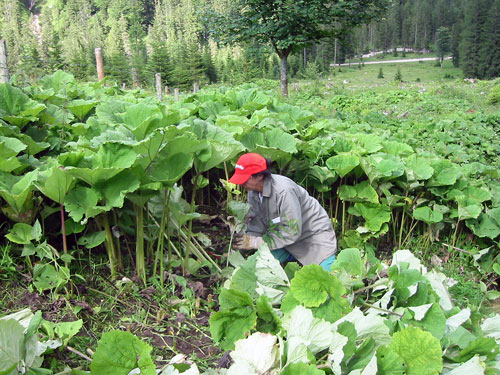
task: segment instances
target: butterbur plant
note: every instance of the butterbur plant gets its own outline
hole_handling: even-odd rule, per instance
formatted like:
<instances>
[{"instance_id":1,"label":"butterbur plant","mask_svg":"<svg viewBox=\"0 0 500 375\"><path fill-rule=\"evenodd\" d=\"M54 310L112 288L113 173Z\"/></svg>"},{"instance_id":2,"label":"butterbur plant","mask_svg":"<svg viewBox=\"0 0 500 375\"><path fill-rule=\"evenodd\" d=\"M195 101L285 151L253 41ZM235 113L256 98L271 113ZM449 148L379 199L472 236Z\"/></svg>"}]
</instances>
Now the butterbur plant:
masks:
<instances>
[{"instance_id":1,"label":"butterbur plant","mask_svg":"<svg viewBox=\"0 0 500 375\"><path fill-rule=\"evenodd\" d=\"M6 236L8 240L17 245L23 245L21 255L26 257L26 261L32 273L33 283L37 290L41 292L48 290L52 291L55 295L63 289L70 281L71 275L68 267L58 264L61 260L64 264L68 264L72 260L72 256L68 254L64 254L60 255L58 251L45 240L42 239L42 232L40 224L37 220L33 226L23 223L16 223ZM37 259L36 265L32 260L33 257Z\"/></svg>"}]
</instances>

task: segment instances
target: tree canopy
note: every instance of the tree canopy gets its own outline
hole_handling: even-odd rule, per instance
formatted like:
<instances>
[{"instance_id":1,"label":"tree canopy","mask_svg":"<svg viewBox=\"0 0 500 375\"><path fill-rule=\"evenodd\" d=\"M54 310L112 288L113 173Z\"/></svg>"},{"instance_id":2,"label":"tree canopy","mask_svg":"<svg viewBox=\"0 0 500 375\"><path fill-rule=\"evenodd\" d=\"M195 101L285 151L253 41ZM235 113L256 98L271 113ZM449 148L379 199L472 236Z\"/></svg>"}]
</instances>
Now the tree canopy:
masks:
<instances>
[{"instance_id":1,"label":"tree canopy","mask_svg":"<svg viewBox=\"0 0 500 375\"><path fill-rule=\"evenodd\" d=\"M218 17L214 17L215 30L221 40L228 42L242 42L255 41L261 43L270 43L280 58L280 73L282 93L287 96L287 59L290 53L306 47L327 37L334 38L342 36L354 27L367 22L379 16L388 8L389 0L352 0L348 1L334 0L238 0L233 7Z\"/></svg>"}]
</instances>

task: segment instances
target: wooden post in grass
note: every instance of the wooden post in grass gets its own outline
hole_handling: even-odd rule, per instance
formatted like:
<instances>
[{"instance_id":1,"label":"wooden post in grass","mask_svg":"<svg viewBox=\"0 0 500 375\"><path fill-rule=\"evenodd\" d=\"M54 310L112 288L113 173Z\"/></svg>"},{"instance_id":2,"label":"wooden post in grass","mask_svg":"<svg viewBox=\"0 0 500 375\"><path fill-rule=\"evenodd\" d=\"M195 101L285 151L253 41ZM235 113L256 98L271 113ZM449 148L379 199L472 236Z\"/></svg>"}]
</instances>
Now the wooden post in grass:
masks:
<instances>
[{"instance_id":1,"label":"wooden post in grass","mask_svg":"<svg viewBox=\"0 0 500 375\"><path fill-rule=\"evenodd\" d=\"M162 86L161 77L161 73L156 73L155 75L156 85L156 89L158 100L161 101L163 97L162 94Z\"/></svg>"},{"instance_id":2,"label":"wooden post in grass","mask_svg":"<svg viewBox=\"0 0 500 375\"><path fill-rule=\"evenodd\" d=\"M0 83L6 83L9 81L9 77L7 65L7 53L6 44L5 40L0 40Z\"/></svg>"},{"instance_id":3,"label":"wooden post in grass","mask_svg":"<svg viewBox=\"0 0 500 375\"><path fill-rule=\"evenodd\" d=\"M178 102L179 100L179 90L180 89L176 88L174 90L174 98L175 102Z\"/></svg>"},{"instance_id":4,"label":"wooden post in grass","mask_svg":"<svg viewBox=\"0 0 500 375\"><path fill-rule=\"evenodd\" d=\"M199 91L199 84L198 82L194 82L193 87L193 92L196 93Z\"/></svg>"},{"instance_id":5,"label":"wooden post in grass","mask_svg":"<svg viewBox=\"0 0 500 375\"><path fill-rule=\"evenodd\" d=\"M105 76L104 75L104 70L103 63L102 52L101 48L95 48L96 64L98 79L99 82L103 80Z\"/></svg>"},{"instance_id":6,"label":"wooden post in grass","mask_svg":"<svg viewBox=\"0 0 500 375\"><path fill-rule=\"evenodd\" d=\"M167 86L164 87L164 92L167 97L169 94L169 87Z\"/></svg>"}]
</instances>

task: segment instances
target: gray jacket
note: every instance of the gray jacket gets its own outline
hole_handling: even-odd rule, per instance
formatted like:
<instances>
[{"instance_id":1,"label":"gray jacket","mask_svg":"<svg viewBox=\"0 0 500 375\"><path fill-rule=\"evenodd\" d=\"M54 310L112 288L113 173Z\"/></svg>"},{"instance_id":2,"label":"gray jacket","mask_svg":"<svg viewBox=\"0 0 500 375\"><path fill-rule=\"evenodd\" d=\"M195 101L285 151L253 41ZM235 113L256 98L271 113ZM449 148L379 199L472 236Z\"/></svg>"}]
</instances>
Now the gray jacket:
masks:
<instances>
[{"instance_id":1,"label":"gray jacket","mask_svg":"<svg viewBox=\"0 0 500 375\"><path fill-rule=\"evenodd\" d=\"M302 265L318 264L330 256L336 253L337 245L335 233L327 213L317 200L309 195L306 190L287 177L273 174L270 178L265 179L262 194L262 202L259 196L259 192L253 191L248 191L248 202L251 206L248 216L247 233L256 236L262 236L270 246L271 250L284 248L298 260Z\"/></svg>"}]
</instances>

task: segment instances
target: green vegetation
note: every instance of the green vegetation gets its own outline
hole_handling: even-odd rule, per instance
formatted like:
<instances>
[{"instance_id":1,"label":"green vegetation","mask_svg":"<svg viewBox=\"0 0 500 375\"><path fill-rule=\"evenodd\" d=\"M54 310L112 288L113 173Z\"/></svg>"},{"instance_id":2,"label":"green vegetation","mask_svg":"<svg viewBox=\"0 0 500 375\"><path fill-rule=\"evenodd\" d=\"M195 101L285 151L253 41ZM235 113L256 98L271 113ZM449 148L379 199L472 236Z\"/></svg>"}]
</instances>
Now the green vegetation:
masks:
<instances>
[{"instance_id":1,"label":"green vegetation","mask_svg":"<svg viewBox=\"0 0 500 375\"><path fill-rule=\"evenodd\" d=\"M281 98L278 81L266 80L237 87L212 86L174 101L170 95L162 101L141 89L127 90L98 83L80 83L71 75L60 70L30 86L0 85L0 187L1 207L0 280L3 292L0 304L5 316L30 306L34 314L26 312L26 332L20 319L10 316L1 327L5 340L21 343L0 369L7 373L81 374L120 371L124 374L187 371L223 374L225 370L214 369L222 350L233 350L229 373L285 373L331 371L345 375L394 368L401 374L473 371L494 374L498 365L498 315L494 315L500 269L499 106L492 98L498 85L493 81L464 81L450 60L440 68L431 62L384 65L384 78L378 78L379 66L346 67L321 81L299 81L286 100ZM307 188L327 208L338 235L340 252L330 275L314 265L305 267L290 263L283 270L265 247L245 259L230 249L233 234L243 228L246 209L243 192L226 182L234 160L245 151L258 152L274 160L274 168ZM45 348L29 359L27 344ZM110 348L123 347L123 356L114 356ZM263 360L258 370L252 355ZM402 82L393 82L400 69Z\"/></svg>"},{"instance_id":2,"label":"green vegetation","mask_svg":"<svg viewBox=\"0 0 500 375\"><path fill-rule=\"evenodd\" d=\"M328 73L331 65L358 60L362 55L364 61L406 58L431 54L439 58L451 55L454 66L460 68L464 77L487 79L499 76L500 65L498 23L500 8L499 0L404 0L393 2L366 0L328 2L328 8L319 0L309 0L289 7L287 1L279 1L269 8L267 1L189 0L137 0L130 2L119 0L40 0L32 1L4 0L0 13L0 39L6 40L9 72L19 82L34 82L59 68L71 72L77 79L92 80L96 77L95 48L101 48L104 59L104 69L108 80L131 87L155 87L155 73L161 73L163 85L188 90L197 82L202 86L209 83L241 84L251 79L280 79L280 56L287 56L288 78L295 79L316 72L320 74ZM227 45L217 43L221 34L239 44ZM225 17L228 12L230 22L213 22ZM374 18L387 2L388 10ZM247 12L234 12L247 4Z\"/></svg>"}]
</instances>

